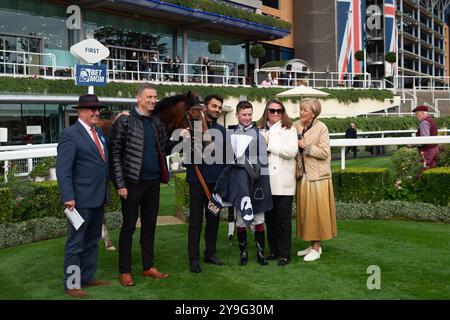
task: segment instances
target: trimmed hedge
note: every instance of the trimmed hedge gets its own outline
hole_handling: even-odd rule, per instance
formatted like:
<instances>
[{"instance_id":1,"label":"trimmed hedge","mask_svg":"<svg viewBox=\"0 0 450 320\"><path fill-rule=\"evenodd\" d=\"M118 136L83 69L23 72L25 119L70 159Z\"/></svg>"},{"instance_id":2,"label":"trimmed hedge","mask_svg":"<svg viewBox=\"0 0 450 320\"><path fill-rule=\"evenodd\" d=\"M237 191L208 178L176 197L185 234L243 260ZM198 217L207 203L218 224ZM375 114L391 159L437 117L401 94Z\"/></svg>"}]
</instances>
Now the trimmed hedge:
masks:
<instances>
[{"instance_id":1,"label":"trimmed hedge","mask_svg":"<svg viewBox=\"0 0 450 320\"><path fill-rule=\"evenodd\" d=\"M43 182L38 182L30 184L32 187L31 192L24 197L19 198L14 201L13 197L7 188L0 189L0 202L2 205L0 208L0 224L8 222L16 222L25 221L38 218L49 217L64 218L63 207L60 202L60 198L57 181L47 181ZM110 187L110 200L105 208L105 212L121 212L121 204L120 199L111 182Z\"/></svg>"},{"instance_id":2,"label":"trimmed hedge","mask_svg":"<svg viewBox=\"0 0 450 320\"><path fill-rule=\"evenodd\" d=\"M424 171L422 174L423 184L424 185L423 192L423 199L424 201L443 206L449 206L450 202L450 167L439 167Z\"/></svg>"},{"instance_id":3,"label":"trimmed hedge","mask_svg":"<svg viewBox=\"0 0 450 320\"><path fill-rule=\"evenodd\" d=\"M13 246L63 237L66 235L67 229L67 218L47 217L42 218L34 219L18 223L12 223L0 224L0 249ZM122 215L118 212L105 213L105 215L109 231L110 230L120 228L122 221Z\"/></svg>"},{"instance_id":4,"label":"trimmed hedge","mask_svg":"<svg viewBox=\"0 0 450 320\"><path fill-rule=\"evenodd\" d=\"M203 97L212 94L216 94L220 95L226 99L230 97L237 98L243 95L250 101L266 101L272 99L277 94L286 90L283 88L266 88L244 87L209 86L191 85L177 85L155 84L160 98L176 94L182 94L188 92L189 90L197 92ZM0 77L0 87L2 91L10 93L33 93L55 95L80 95L85 93L85 89L79 86L75 86L74 80L52 80L32 77L24 78ZM365 90L339 89L324 89L329 95L325 99L336 99L341 102L355 101L356 102L361 98L373 99L382 101L386 98L393 98L392 92L388 90L381 90L369 89ZM125 83L109 82L106 86L96 88L96 95L106 97L134 98L141 83ZM300 98L291 98L291 101L296 102L300 101ZM348 122L344 130L348 127Z\"/></svg>"},{"instance_id":5,"label":"trimmed hedge","mask_svg":"<svg viewBox=\"0 0 450 320\"><path fill-rule=\"evenodd\" d=\"M42 182L37 182L32 184L32 191L30 195L20 200L16 200L16 209L19 213L15 215L22 221L45 217L53 217L62 218L64 217L63 208L60 201L58 186L56 181L46 181Z\"/></svg>"},{"instance_id":6,"label":"trimmed hedge","mask_svg":"<svg viewBox=\"0 0 450 320\"><path fill-rule=\"evenodd\" d=\"M368 203L342 202L336 201L337 219L363 219L386 220L407 220L423 222L433 222L450 223L450 211L448 206L437 206L429 203L400 201L392 201L387 200L378 202Z\"/></svg>"},{"instance_id":7,"label":"trimmed hedge","mask_svg":"<svg viewBox=\"0 0 450 320\"><path fill-rule=\"evenodd\" d=\"M383 200L389 172L389 169L379 168L351 168L344 170L338 170L333 173L333 186L336 200L347 202L359 202L368 203Z\"/></svg>"},{"instance_id":8,"label":"trimmed hedge","mask_svg":"<svg viewBox=\"0 0 450 320\"><path fill-rule=\"evenodd\" d=\"M186 173L180 173L174 175L175 187L175 195L176 215L183 220L186 221L189 214L190 201L189 198L189 185L186 181Z\"/></svg>"},{"instance_id":9,"label":"trimmed hedge","mask_svg":"<svg viewBox=\"0 0 450 320\"><path fill-rule=\"evenodd\" d=\"M8 188L0 188L0 205L1 203L0 210L0 224L13 221L13 208L14 204L12 196Z\"/></svg>"}]
</instances>

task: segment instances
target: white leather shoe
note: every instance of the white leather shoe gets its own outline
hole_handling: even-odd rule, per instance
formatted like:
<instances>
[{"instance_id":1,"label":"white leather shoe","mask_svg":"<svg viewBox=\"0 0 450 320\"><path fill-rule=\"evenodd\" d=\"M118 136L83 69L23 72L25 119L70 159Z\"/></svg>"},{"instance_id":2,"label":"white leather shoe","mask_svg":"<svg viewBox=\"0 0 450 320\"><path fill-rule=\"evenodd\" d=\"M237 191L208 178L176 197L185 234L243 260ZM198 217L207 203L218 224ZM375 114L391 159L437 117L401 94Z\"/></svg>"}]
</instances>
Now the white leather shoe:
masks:
<instances>
[{"instance_id":1,"label":"white leather shoe","mask_svg":"<svg viewBox=\"0 0 450 320\"><path fill-rule=\"evenodd\" d=\"M315 250L313 249L311 249L310 253L309 253L304 257L304 261L311 262L309 261L314 261L318 259L319 259L321 254Z\"/></svg>"},{"instance_id":2,"label":"white leather shoe","mask_svg":"<svg viewBox=\"0 0 450 320\"><path fill-rule=\"evenodd\" d=\"M309 247L308 248L297 252L297 256L302 257L300 256L305 256L311 252L312 248L311 246ZM322 250L320 246L319 250L319 254L322 254Z\"/></svg>"}]
</instances>

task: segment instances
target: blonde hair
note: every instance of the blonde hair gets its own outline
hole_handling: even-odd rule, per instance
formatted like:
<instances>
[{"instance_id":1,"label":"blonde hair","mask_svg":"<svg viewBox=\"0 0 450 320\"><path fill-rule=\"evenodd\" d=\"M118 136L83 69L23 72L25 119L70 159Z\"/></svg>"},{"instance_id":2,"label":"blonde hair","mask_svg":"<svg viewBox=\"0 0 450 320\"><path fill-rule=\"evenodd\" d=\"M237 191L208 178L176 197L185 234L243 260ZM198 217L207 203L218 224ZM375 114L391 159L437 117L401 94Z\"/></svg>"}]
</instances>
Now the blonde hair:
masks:
<instances>
[{"instance_id":1,"label":"blonde hair","mask_svg":"<svg viewBox=\"0 0 450 320\"><path fill-rule=\"evenodd\" d=\"M306 106L309 106L314 115L314 118L316 118L320 115L322 107L321 108L321 104L317 99L311 98L305 98L300 101L299 108L301 109Z\"/></svg>"}]
</instances>

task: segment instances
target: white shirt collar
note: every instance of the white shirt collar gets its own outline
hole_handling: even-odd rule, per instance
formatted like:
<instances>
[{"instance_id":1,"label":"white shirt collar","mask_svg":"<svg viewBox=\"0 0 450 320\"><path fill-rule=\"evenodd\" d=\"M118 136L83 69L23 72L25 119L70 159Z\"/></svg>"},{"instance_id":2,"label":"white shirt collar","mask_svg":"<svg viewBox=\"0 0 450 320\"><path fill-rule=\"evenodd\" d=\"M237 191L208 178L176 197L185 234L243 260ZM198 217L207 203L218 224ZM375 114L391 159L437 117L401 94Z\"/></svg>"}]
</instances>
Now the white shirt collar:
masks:
<instances>
[{"instance_id":1,"label":"white shirt collar","mask_svg":"<svg viewBox=\"0 0 450 320\"><path fill-rule=\"evenodd\" d=\"M91 128L93 128L87 124L82 120L79 118L78 119L78 120L89 133L91 132Z\"/></svg>"}]
</instances>

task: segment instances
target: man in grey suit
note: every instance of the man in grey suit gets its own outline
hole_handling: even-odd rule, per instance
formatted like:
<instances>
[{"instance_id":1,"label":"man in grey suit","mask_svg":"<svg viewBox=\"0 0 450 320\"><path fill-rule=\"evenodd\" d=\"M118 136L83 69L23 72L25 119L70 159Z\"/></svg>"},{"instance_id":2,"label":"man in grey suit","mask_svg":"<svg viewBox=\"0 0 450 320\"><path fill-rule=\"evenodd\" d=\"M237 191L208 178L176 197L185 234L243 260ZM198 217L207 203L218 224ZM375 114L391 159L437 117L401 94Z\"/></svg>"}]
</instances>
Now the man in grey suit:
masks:
<instances>
[{"instance_id":1,"label":"man in grey suit","mask_svg":"<svg viewBox=\"0 0 450 320\"><path fill-rule=\"evenodd\" d=\"M68 229L64 255L64 286L66 294L75 297L84 297L89 294L81 288L110 284L108 282L97 280L95 274L97 269L98 249L98 242L101 237L104 208L108 195L108 181L109 177L107 140L102 131L95 127L100 118L100 111L103 107L95 95L88 94L80 96L78 105L74 107L78 112L78 120L71 126L63 130L59 139L57 150L56 170L61 201L65 207L72 211L76 209L84 220L84 222L77 231L68 220Z\"/></svg>"}]
</instances>

